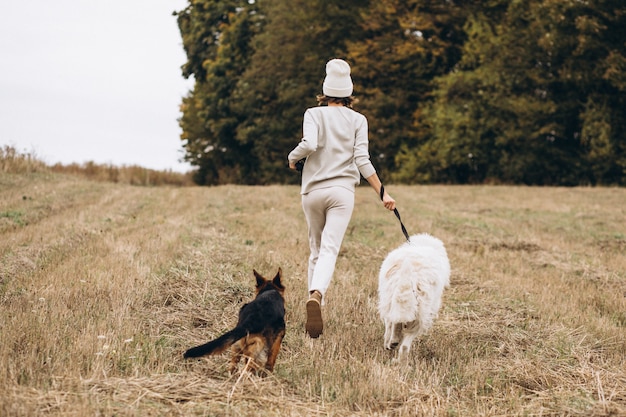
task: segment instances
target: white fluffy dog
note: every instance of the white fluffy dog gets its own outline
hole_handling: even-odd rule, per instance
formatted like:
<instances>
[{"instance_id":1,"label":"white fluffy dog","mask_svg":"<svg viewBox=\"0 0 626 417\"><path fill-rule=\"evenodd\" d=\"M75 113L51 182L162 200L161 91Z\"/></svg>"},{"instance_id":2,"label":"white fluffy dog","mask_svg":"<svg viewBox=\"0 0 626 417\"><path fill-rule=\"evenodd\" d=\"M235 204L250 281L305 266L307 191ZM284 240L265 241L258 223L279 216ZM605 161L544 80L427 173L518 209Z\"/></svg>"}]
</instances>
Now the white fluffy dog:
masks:
<instances>
[{"instance_id":1,"label":"white fluffy dog","mask_svg":"<svg viewBox=\"0 0 626 417\"><path fill-rule=\"evenodd\" d=\"M450 266L446 250L443 243L438 239L426 233L411 236L408 242L390 252L382 264L379 275L379 313L385 325L384 345L385 349L393 349L400 343L397 360L406 362L413 340L426 333L431 327L438 314L444 287L449 287Z\"/></svg>"}]
</instances>

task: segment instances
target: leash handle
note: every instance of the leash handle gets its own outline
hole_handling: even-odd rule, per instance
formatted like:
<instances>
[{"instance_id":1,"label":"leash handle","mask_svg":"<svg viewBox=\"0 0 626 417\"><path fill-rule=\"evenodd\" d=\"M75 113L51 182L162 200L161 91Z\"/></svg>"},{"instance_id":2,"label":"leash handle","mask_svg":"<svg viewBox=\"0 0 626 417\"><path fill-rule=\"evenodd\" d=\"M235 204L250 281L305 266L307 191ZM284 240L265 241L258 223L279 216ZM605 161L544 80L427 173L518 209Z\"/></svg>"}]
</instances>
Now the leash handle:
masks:
<instances>
[{"instance_id":1,"label":"leash handle","mask_svg":"<svg viewBox=\"0 0 626 417\"><path fill-rule=\"evenodd\" d=\"M403 223L401 219L401 217L397 208L394 208L394 213L400 223L401 229L407 241L410 241L409 235L406 228ZM380 195L381 201L383 200L384 194L384 186L381 182Z\"/></svg>"}]
</instances>

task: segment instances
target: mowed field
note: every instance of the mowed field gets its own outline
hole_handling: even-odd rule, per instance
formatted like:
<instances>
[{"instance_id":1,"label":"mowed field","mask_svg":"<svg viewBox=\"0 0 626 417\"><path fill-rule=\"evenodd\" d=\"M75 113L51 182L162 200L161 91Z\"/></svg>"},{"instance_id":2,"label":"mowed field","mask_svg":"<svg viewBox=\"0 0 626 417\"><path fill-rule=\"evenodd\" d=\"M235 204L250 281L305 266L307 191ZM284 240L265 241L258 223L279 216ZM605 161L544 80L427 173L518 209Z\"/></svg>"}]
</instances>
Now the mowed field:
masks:
<instances>
[{"instance_id":1,"label":"mowed field","mask_svg":"<svg viewBox=\"0 0 626 417\"><path fill-rule=\"evenodd\" d=\"M441 312L430 333L413 345L408 366L392 363L393 353L383 350L383 326L377 314L377 272L386 254L405 241L396 218L383 208L374 192L364 185L357 190L355 211L338 261L324 311L325 331L318 341L309 339L304 332L306 290L307 234L297 186L143 187L89 181L80 177L43 173L17 175L0 173L0 416L595 416L626 416L626 188L551 188L488 186L388 186L410 233L429 232L445 242L452 268L451 285L445 292ZM217 336L234 326L240 306L253 297L253 268L269 277L282 267L286 287L287 333L273 374L264 379L241 372L228 374L228 354L193 360L182 360L183 350Z\"/></svg>"}]
</instances>

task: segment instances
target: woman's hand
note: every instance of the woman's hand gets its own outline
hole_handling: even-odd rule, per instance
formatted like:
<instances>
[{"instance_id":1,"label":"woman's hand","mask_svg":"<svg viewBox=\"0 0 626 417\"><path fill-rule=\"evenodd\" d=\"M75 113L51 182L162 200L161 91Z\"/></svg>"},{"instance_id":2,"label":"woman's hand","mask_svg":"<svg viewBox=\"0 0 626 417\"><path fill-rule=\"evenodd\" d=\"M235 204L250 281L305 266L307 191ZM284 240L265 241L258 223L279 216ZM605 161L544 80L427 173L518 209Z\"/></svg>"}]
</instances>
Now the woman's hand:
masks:
<instances>
[{"instance_id":1,"label":"woman's hand","mask_svg":"<svg viewBox=\"0 0 626 417\"><path fill-rule=\"evenodd\" d=\"M393 211L396 207L396 203L394 199L386 192L385 192L382 200L384 207L391 211Z\"/></svg>"},{"instance_id":2,"label":"woman's hand","mask_svg":"<svg viewBox=\"0 0 626 417\"><path fill-rule=\"evenodd\" d=\"M380 198L381 190L385 192L383 192L382 200L384 207L391 211L393 211L396 207L396 203L394 199L389 195L382 185L381 181L376 173L375 173L370 176L366 178L367 181L378 194Z\"/></svg>"}]
</instances>

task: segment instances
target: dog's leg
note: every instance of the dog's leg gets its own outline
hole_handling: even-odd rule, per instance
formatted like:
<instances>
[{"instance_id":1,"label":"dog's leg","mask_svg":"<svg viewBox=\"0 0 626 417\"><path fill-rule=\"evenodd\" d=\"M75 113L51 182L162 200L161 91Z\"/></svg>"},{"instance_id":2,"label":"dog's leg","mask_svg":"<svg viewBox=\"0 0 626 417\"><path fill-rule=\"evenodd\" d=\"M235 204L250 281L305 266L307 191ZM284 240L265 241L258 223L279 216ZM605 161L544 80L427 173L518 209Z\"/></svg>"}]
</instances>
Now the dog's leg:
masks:
<instances>
[{"instance_id":1,"label":"dog's leg","mask_svg":"<svg viewBox=\"0 0 626 417\"><path fill-rule=\"evenodd\" d=\"M261 335L251 335L253 336L248 336L245 347L242 355L248 359L246 369L258 375L265 365L267 361L269 348L265 342L265 337Z\"/></svg>"},{"instance_id":2,"label":"dog's leg","mask_svg":"<svg viewBox=\"0 0 626 417\"><path fill-rule=\"evenodd\" d=\"M405 323L395 323L393 328L392 330L391 343L390 345L392 349L395 349L398 345L402 337L405 325L403 324Z\"/></svg>"},{"instance_id":3,"label":"dog's leg","mask_svg":"<svg viewBox=\"0 0 626 417\"><path fill-rule=\"evenodd\" d=\"M385 320L385 328L384 345L385 349L391 350L396 348L400 340L402 333L403 323L395 323Z\"/></svg>"},{"instance_id":4,"label":"dog's leg","mask_svg":"<svg viewBox=\"0 0 626 417\"><path fill-rule=\"evenodd\" d=\"M388 349L389 335L389 324L385 318L384 320L384 324L385 328L383 345L385 349Z\"/></svg>"},{"instance_id":5,"label":"dog's leg","mask_svg":"<svg viewBox=\"0 0 626 417\"><path fill-rule=\"evenodd\" d=\"M241 339L232 346L231 349L232 354L231 359L229 370L230 373L233 374L237 368L242 355L243 350L245 345L245 338Z\"/></svg>"},{"instance_id":6,"label":"dog's leg","mask_svg":"<svg viewBox=\"0 0 626 417\"><path fill-rule=\"evenodd\" d=\"M276 337L270 348L270 351L265 368L270 372L272 372L280 349L283 338L285 334L285 330L282 330Z\"/></svg>"},{"instance_id":7,"label":"dog's leg","mask_svg":"<svg viewBox=\"0 0 626 417\"><path fill-rule=\"evenodd\" d=\"M402 336L402 340L398 352L398 361L405 363L408 359L408 356L412 345L415 338L424 334L424 330L421 326L421 320L417 320L410 323L405 324L403 329Z\"/></svg>"},{"instance_id":8,"label":"dog's leg","mask_svg":"<svg viewBox=\"0 0 626 417\"><path fill-rule=\"evenodd\" d=\"M385 325L384 342L384 348L388 350L392 349L391 345L391 341L393 334L393 323L385 319L384 321Z\"/></svg>"},{"instance_id":9,"label":"dog's leg","mask_svg":"<svg viewBox=\"0 0 626 417\"><path fill-rule=\"evenodd\" d=\"M408 360L409 353L413 342L417 334L411 333L405 333L404 335L398 351L398 361L405 364Z\"/></svg>"}]
</instances>

